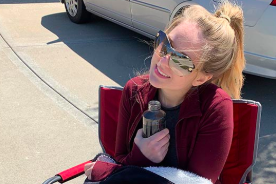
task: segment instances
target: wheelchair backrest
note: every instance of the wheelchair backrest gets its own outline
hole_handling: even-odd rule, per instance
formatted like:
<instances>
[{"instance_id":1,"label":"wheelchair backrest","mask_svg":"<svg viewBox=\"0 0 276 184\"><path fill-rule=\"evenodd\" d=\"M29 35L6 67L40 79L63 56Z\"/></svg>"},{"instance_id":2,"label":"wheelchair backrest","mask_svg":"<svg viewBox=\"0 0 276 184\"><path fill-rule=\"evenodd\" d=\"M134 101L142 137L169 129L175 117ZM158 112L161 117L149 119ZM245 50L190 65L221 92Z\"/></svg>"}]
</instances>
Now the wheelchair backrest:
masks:
<instances>
[{"instance_id":1,"label":"wheelchair backrest","mask_svg":"<svg viewBox=\"0 0 276 184\"><path fill-rule=\"evenodd\" d=\"M251 171L256 159L261 113L261 107L260 103L254 101L248 100L233 100L234 114L234 131L232 143L229 155L226 162L224 167L220 176L220 180L222 184L239 184L244 183L247 176ZM116 134L118 118L119 106L123 88L119 87L105 86L99 86L99 141L102 147L103 151L114 157L115 150Z\"/></svg>"}]
</instances>

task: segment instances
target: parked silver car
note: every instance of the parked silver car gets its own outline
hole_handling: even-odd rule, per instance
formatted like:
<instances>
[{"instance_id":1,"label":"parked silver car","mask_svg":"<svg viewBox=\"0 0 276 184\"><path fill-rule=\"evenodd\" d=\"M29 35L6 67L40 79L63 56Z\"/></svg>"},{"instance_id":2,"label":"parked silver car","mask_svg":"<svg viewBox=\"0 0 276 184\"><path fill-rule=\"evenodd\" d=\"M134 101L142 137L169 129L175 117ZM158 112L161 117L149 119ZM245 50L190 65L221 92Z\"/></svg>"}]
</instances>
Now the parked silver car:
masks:
<instances>
[{"instance_id":1,"label":"parked silver car","mask_svg":"<svg viewBox=\"0 0 276 184\"><path fill-rule=\"evenodd\" d=\"M198 4L213 12L215 6L223 0L60 0L64 3L68 15L71 20L76 23L81 23L86 22L89 12L132 30L153 39L159 30L163 30L166 26L185 6L193 4ZM242 6L244 12L245 22L245 55L247 62L245 72L256 75L276 79L276 0L236 0L237 3Z\"/></svg>"}]
</instances>

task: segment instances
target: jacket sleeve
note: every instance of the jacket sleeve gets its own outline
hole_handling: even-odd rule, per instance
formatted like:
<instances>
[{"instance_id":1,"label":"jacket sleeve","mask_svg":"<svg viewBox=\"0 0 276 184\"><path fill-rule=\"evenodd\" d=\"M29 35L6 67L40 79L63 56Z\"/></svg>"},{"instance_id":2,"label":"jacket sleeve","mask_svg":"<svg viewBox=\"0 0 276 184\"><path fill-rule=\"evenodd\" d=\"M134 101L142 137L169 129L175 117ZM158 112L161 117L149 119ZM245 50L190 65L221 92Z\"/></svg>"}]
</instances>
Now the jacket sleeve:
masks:
<instances>
[{"instance_id":1,"label":"jacket sleeve","mask_svg":"<svg viewBox=\"0 0 276 184\"><path fill-rule=\"evenodd\" d=\"M122 167L122 165L114 163L105 162L101 161L96 161L94 166L93 167L91 174L92 181L100 181L105 179L106 178L116 170Z\"/></svg>"},{"instance_id":2,"label":"jacket sleeve","mask_svg":"<svg viewBox=\"0 0 276 184\"><path fill-rule=\"evenodd\" d=\"M231 99L224 99L218 103L213 107L209 108L209 109L201 121L200 127L192 154L189 160L188 170L208 179L210 179L214 183L216 182L222 170L225 163L230 150L231 145L232 141L234 124L233 121L233 103Z\"/></svg>"},{"instance_id":3,"label":"jacket sleeve","mask_svg":"<svg viewBox=\"0 0 276 184\"><path fill-rule=\"evenodd\" d=\"M145 166L151 166L158 165L146 158L135 143L133 143L132 151L128 152L127 146L128 148L128 134L129 122L131 114L132 105L131 104L131 96L132 85L136 85L129 82L128 82L125 87L122 94L119 110L119 114L118 121L116 137L115 154L114 159L118 162L124 165L128 165Z\"/></svg>"}]
</instances>

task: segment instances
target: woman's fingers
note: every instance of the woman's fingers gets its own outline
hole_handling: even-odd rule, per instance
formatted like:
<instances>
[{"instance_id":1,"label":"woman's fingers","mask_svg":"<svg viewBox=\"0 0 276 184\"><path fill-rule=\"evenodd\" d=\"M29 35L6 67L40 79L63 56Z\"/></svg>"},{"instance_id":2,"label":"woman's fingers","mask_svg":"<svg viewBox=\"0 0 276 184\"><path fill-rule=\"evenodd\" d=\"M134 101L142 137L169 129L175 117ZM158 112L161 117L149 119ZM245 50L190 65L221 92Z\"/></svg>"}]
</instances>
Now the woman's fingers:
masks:
<instances>
[{"instance_id":1,"label":"woman's fingers","mask_svg":"<svg viewBox=\"0 0 276 184\"><path fill-rule=\"evenodd\" d=\"M143 139L142 134L142 127L140 130L139 128L136 134L135 138L139 140Z\"/></svg>"},{"instance_id":2,"label":"woman's fingers","mask_svg":"<svg viewBox=\"0 0 276 184\"><path fill-rule=\"evenodd\" d=\"M90 168L86 170L85 173L85 174L90 181L91 179L92 168Z\"/></svg>"},{"instance_id":3,"label":"woman's fingers","mask_svg":"<svg viewBox=\"0 0 276 184\"><path fill-rule=\"evenodd\" d=\"M95 164L92 162L90 163L85 164L84 169L85 170L86 170L92 166L93 165Z\"/></svg>"},{"instance_id":4,"label":"woman's fingers","mask_svg":"<svg viewBox=\"0 0 276 184\"><path fill-rule=\"evenodd\" d=\"M162 146L160 150L162 151L160 152L162 152L167 149L168 149L169 145L169 142L166 143L166 144Z\"/></svg>"},{"instance_id":5,"label":"woman's fingers","mask_svg":"<svg viewBox=\"0 0 276 184\"><path fill-rule=\"evenodd\" d=\"M162 155L163 159L164 159L168 151L168 147L164 146L162 149Z\"/></svg>"},{"instance_id":6,"label":"woman's fingers","mask_svg":"<svg viewBox=\"0 0 276 184\"><path fill-rule=\"evenodd\" d=\"M169 134L169 130L166 128L162 130L163 131L158 132L148 138L152 141L159 141Z\"/></svg>"},{"instance_id":7,"label":"woman's fingers","mask_svg":"<svg viewBox=\"0 0 276 184\"><path fill-rule=\"evenodd\" d=\"M158 141L158 145L161 147L165 146L164 145L168 144L170 139L170 135L168 133L168 135L164 137L160 140Z\"/></svg>"},{"instance_id":8,"label":"woman's fingers","mask_svg":"<svg viewBox=\"0 0 276 184\"><path fill-rule=\"evenodd\" d=\"M146 157L153 162L158 163L160 163L164 158L167 152L170 137L168 129L165 129L153 135L148 138L143 138L142 135L142 129L139 129L134 139L135 144L136 144L143 154Z\"/></svg>"},{"instance_id":9,"label":"woman's fingers","mask_svg":"<svg viewBox=\"0 0 276 184\"><path fill-rule=\"evenodd\" d=\"M165 143L160 149L159 152L161 160L162 161L165 157L168 151L169 146L169 142Z\"/></svg>"},{"instance_id":10,"label":"woman's fingers","mask_svg":"<svg viewBox=\"0 0 276 184\"><path fill-rule=\"evenodd\" d=\"M86 164L84 168L85 174L88 178L89 180L93 179L91 177L92 170L95 163L94 162Z\"/></svg>"}]
</instances>

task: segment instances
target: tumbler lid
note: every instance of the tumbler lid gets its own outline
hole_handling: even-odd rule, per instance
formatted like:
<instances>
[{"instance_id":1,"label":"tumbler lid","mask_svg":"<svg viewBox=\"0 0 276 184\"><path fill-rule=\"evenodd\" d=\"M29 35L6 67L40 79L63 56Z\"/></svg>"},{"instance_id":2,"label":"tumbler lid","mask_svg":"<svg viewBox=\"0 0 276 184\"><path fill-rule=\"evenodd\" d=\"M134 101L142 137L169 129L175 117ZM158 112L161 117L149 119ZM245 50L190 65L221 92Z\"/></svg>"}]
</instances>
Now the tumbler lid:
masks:
<instances>
[{"instance_id":1,"label":"tumbler lid","mask_svg":"<svg viewBox=\"0 0 276 184\"><path fill-rule=\"evenodd\" d=\"M156 100L153 100L149 102L148 105L148 109L151 111L157 111L161 109L161 103L160 102Z\"/></svg>"}]
</instances>

